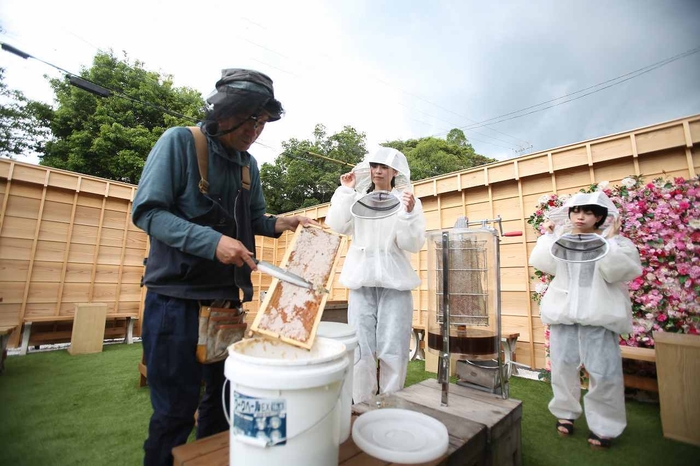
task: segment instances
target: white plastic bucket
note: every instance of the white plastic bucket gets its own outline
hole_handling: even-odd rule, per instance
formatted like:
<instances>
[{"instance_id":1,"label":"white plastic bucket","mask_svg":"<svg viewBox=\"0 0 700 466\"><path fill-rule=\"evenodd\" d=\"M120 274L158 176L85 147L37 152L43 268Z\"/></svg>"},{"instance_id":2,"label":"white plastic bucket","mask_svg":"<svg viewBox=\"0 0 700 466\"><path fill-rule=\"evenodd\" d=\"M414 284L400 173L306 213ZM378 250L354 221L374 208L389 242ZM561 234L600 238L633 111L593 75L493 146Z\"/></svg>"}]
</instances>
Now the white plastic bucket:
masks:
<instances>
[{"instance_id":1,"label":"white plastic bucket","mask_svg":"<svg viewBox=\"0 0 700 466\"><path fill-rule=\"evenodd\" d=\"M318 327L317 336L331 339L342 342L346 346L348 363L348 371L343 384L341 399L340 432L340 443L344 442L350 437L351 431L352 403L354 353L358 343L355 328L347 324L334 322L325 322L321 321Z\"/></svg>"},{"instance_id":2,"label":"white plastic bucket","mask_svg":"<svg viewBox=\"0 0 700 466\"><path fill-rule=\"evenodd\" d=\"M340 432L339 411L342 382L348 367L345 344L326 338L317 338L310 352L279 341L253 338L230 345L225 367L225 375L231 385L230 396L230 464L238 466L252 465L261 466L293 465L316 466L335 466L338 462Z\"/></svg>"}]
</instances>

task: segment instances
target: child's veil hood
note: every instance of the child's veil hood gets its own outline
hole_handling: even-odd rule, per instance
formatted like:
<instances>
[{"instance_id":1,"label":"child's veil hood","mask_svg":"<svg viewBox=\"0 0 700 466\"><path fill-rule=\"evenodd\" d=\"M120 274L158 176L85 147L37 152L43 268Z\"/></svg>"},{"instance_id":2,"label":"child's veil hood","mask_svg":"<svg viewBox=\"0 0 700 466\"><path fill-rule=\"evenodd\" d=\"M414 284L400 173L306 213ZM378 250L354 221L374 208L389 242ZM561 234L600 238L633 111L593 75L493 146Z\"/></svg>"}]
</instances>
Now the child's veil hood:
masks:
<instances>
[{"instance_id":1,"label":"child's veil hood","mask_svg":"<svg viewBox=\"0 0 700 466\"><path fill-rule=\"evenodd\" d=\"M570 231L572 227L569 217L569 209L573 207L587 205L596 205L607 209L608 214L606 219L601 227L604 231L603 234L607 233L610 227L619 216L619 211L610 198L602 191L596 191L591 193L578 193L572 196L560 207L552 209L548 212L547 216L555 225L555 232L560 234Z\"/></svg>"}]
</instances>

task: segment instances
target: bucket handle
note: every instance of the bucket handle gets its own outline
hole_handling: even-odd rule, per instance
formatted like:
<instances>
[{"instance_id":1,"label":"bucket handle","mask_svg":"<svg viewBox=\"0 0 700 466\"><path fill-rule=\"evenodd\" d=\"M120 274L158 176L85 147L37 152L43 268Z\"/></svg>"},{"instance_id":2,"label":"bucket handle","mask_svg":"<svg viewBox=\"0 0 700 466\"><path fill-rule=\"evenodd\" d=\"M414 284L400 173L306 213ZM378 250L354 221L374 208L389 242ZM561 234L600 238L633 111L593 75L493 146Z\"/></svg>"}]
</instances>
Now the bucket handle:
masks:
<instances>
[{"instance_id":1,"label":"bucket handle","mask_svg":"<svg viewBox=\"0 0 700 466\"><path fill-rule=\"evenodd\" d=\"M335 408L334 405L328 412L315 423L293 436L281 438L276 441L266 441L241 435L232 434L236 437L237 441L258 447L267 448L292 439L309 431L321 423L332 413ZM222 390L222 405L224 409L224 413L226 420L230 427L232 425L226 404L226 385L229 381L226 377ZM335 404L336 405L341 398L344 384L349 368L346 368L343 378L343 383L340 384Z\"/></svg>"},{"instance_id":2,"label":"bucket handle","mask_svg":"<svg viewBox=\"0 0 700 466\"><path fill-rule=\"evenodd\" d=\"M230 428L231 426L231 420L229 414L226 401L226 387L228 383L228 378L225 378L224 381L222 388L222 405L224 412L224 416Z\"/></svg>"}]
</instances>

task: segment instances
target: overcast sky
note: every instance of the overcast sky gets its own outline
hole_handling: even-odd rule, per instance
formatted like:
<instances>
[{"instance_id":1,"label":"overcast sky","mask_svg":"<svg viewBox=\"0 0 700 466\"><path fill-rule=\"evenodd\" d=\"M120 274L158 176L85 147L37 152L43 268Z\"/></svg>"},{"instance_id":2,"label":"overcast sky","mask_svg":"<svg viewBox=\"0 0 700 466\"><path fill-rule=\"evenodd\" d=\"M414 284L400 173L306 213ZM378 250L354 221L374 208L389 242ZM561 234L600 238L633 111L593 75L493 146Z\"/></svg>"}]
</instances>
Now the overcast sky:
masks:
<instances>
[{"instance_id":1,"label":"overcast sky","mask_svg":"<svg viewBox=\"0 0 700 466\"><path fill-rule=\"evenodd\" d=\"M326 125L330 135L348 124L367 134L369 150L384 141L446 134L453 127L464 127L568 94L651 65L700 46L700 0L516 1L484 1L356 0L343 2L328 0L233 1L125 0L120 2L0 0L1 40L77 74L82 66L89 66L98 49L114 51L145 62L146 68L173 75L176 85L193 87L206 96L219 78L221 68L244 67L262 71L273 77L276 95L288 111L282 121L268 125L252 152L260 162L271 162L287 138L309 139L317 122ZM695 53L615 86L541 112L465 132L478 153L502 159L700 113L700 53ZM0 66L6 68L6 83L32 98L52 102L53 95L43 75L60 76L52 67L0 52Z\"/></svg>"}]
</instances>

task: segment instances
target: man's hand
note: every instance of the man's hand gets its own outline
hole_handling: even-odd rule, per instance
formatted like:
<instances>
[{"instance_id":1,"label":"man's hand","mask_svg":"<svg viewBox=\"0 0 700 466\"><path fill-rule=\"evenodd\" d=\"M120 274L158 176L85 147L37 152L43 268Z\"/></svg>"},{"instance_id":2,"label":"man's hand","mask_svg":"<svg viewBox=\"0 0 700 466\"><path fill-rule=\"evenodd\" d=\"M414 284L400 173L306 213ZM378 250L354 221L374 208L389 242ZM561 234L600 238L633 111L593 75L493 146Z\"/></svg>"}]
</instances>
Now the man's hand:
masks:
<instances>
[{"instance_id":1,"label":"man's hand","mask_svg":"<svg viewBox=\"0 0 700 466\"><path fill-rule=\"evenodd\" d=\"M256 264L252 261L253 254L239 241L233 238L224 235L221 238L216 249L216 258L221 262L225 264L232 264L239 267L243 266L244 263L248 265L252 270L256 270Z\"/></svg>"},{"instance_id":2,"label":"man's hand","mask_svg":"<svg viewBox=\"0 0 700 466\"><path fill-rule=\"evenodd\" d=\"M342 175L341 175L340 179L341 185L347 187L352 188L354 189L356 182L356 177L354 172L349 172Z\"/></svg>"},{"instance_id":3,"label":"man's hand","mask_svg":"<svg viewBox=\"0 0 700 466\"><path fill-rule=\"evenodd\" d=\"M311 225L321 227L321 224L314 220L310 218L302 216L296 215L295 216L285 217L277 217L277 220L275 224L275 232L280 233L284 231L295 231L299 224L307 227Z\"/></svg>"}]
</instances>

